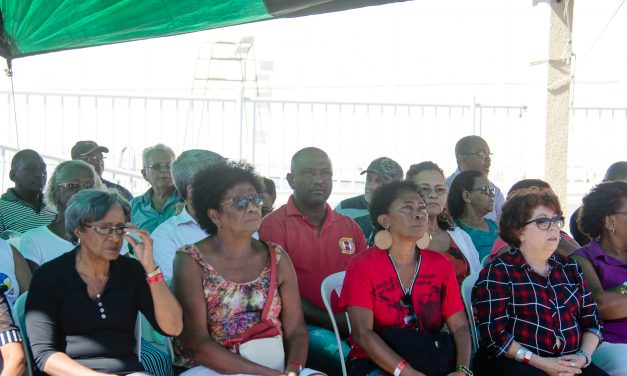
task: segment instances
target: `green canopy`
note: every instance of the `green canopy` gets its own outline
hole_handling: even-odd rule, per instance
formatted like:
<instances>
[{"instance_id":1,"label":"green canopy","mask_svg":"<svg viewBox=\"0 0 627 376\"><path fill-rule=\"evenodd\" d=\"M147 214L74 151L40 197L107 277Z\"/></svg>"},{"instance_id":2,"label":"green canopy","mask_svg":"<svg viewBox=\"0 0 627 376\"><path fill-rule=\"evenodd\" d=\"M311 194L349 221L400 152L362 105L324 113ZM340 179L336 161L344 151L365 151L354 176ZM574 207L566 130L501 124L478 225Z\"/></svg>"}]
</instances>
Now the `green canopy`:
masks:
<instances>
[{"instance_id":1,"label":"green canopy","mask_svg":"<svg viewBox=\"0 0 627 376\"><path fill-rule=\"evenodd\" d=\"M295 17L342 10L405 0L197 0L0 0L0 55L9 60L19 57L55 51L166 36L264 20L280 17Z\"/></svg>"}]
</instances>

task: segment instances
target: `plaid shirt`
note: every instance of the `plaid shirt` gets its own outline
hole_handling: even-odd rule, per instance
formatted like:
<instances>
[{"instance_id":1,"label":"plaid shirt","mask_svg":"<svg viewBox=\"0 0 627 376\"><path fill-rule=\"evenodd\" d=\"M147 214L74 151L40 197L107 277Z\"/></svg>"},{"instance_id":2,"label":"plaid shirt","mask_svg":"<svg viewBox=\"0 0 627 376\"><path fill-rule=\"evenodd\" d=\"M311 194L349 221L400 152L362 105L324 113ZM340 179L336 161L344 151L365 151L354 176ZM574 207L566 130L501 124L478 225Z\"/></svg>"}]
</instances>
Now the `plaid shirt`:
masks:
<instances>
[{"instance_id":1,"label":"plaid shirt","mask_svg":"<svg viewBox=\"0 0 627 376\"><path fill-rule=\"evenodd\" d=\"M477 318L483 346L498 357L506 353L514 340L539 356L556 356L570 354L579 350L583 332L590 332L601 338L601 326L596 304L588 288L579 265L573 260L554 255L549 258L548 262L550 267L548 277L544 277L534 272L527 263L519 249L512 249L491 262L481 271L472 293L472 300L477 312Z\"/></svg>"}]
</instances>

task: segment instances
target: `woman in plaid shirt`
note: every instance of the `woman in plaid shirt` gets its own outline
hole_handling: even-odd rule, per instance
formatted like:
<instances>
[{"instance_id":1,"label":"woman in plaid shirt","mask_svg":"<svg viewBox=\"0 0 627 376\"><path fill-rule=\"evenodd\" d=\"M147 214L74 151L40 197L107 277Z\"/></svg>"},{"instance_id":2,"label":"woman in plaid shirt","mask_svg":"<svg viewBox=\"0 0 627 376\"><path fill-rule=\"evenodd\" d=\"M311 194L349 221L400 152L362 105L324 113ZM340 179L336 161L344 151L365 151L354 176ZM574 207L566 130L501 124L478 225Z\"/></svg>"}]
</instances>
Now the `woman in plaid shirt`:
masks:
<instances>
[{"instance_id":1,"label":"woman in plaid shirt","mask_svg":"<svg viewBox=\"0 0 627 376\"><path fill-rule=\"evenodd\" d=\"M601 327L596 304L589 290L577 263L554 252L559 242L559 230L565 225L558 199L554 194L533 189L524 189L513 195L504 205L500 221L501 237L513 248L488 264L481 272L473 291L473 302L476 308L482 347L476 357L476 370L479 375L535 376L608 375L591 363L591 356L601 340Z\"/></svg>"}]
</instances>

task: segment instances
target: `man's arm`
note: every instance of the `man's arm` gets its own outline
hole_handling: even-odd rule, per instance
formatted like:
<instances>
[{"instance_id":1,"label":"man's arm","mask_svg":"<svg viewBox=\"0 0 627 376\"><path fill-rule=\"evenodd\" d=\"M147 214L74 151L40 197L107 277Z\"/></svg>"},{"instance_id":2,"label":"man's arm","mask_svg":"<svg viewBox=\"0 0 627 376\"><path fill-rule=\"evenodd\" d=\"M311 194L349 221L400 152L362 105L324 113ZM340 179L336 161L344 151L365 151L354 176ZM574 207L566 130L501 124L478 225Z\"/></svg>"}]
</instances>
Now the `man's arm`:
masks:
<instances>
[{"instance_id":1,"label":"man's arm","mask_svg":"<svg viewBox=\"0 0 627 376\"><path fill-rule=\"evenodd\" d=\"M22 346L19 330L13 322L10 309L3 292L0 295L0 353L2 357L3 364L2 376L6 375L17 376L22 374L26 369L25 355Z\"/></svg>"},{"instance_id":2,"label":"man's arm","mask_svg":"<svg viewBox=\"0 0 627 376\"><path fill-rule=\"evenodd\" d=\"M306 324L309 324L319 326L329 330L333 330L332 324L329 316L326 310L321 309L306 299L301 296L301 301ZM346 315L342 313L334 315L337 327L341 338L345 338L349 336L348 325Z\"/></svg>"}]
</instances>

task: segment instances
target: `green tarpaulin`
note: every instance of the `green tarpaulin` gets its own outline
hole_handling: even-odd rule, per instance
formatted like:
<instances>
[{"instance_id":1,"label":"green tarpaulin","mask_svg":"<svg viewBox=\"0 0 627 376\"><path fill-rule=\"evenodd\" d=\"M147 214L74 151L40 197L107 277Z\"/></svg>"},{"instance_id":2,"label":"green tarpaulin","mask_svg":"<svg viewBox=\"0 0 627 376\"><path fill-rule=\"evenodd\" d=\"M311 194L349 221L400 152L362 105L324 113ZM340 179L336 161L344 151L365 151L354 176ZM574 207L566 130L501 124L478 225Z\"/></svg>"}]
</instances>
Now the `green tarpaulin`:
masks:
<instances>
[{"instance_id":1,"label":"green tarpaulin","mask_svg":"<svg viewBox=\"0 0 627 376\"><path fill-rule=\"evenodd\" d=\"M8 59L54 51L166 36L282 17L301 16L393 2L398 0L205 0L0 0L0 55Z\"/></svg>"}]
</instances>

